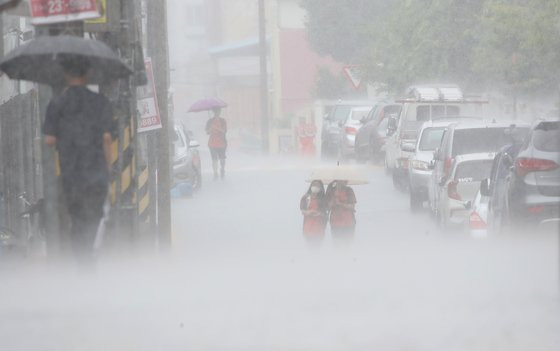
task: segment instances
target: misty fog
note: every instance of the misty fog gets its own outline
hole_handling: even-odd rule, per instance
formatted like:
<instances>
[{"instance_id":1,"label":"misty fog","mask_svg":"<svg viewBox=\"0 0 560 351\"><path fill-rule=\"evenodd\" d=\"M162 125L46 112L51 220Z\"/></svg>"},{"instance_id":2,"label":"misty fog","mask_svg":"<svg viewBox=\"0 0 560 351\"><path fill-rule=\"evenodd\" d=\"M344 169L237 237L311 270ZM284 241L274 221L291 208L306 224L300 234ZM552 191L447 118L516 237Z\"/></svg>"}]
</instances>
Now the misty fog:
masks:
<instances>
[{"instance_id":1,"label":"misty fog","mask_svg":"<svg viewBox=\"0 0 560 351\"><path fill-rule=\"evenodd\" d=\"M130 79L90 88L107 95L119 125L114 137L111 179L103 216L103 240L95 245L93 265L80 264L63 234L68 218L62 217L54 251L49 235L21 256L3 250L4 233L25 231L34 240L34 217L19 214L35 200L47 199L47 213L58 215L47 179L59 157L44 150L44 120L47 85L9 80L8 67L0 65L0 152L0 350L80 351L85 350L358 350L555 351L560 349L560 151L558 141L559 7L547 1L496 1L270 0L161 0L161 8L145 0L121 0L120 7L106 0L108 29L85 25L81 37L105 41L131 70ZM42 2L29 0L2 12L3 57L41 31L27 5ZM346 235L336 235L333 213L342 207L356 224ZM303 215L320 217L324 224L317 236L306 232ZM114 30L113 5L136 25ZM357 201L337 198L345 179ZM322 197L313 198L312 180L323 180ZM307 214L313 200L326 202L313 210L324 214ZM170 216L169 248L165 247L166 216ZM135 32L132 37L120 37L119 30Z\"/></svg>"}]
</instances>

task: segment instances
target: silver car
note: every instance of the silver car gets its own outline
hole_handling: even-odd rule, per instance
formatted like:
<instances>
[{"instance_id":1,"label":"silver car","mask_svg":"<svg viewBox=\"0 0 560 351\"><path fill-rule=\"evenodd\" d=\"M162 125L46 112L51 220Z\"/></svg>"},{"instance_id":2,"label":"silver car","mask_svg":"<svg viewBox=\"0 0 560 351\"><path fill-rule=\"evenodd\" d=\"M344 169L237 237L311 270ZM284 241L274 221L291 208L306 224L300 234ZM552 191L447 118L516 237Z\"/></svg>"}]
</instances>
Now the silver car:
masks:
<instances>
[{"instance_id":1,"label":"silver car","mask_svg":"<svg viewBox=\"0 0 560 351\"><path fill-rule=\"evenodd\" d=\"M454 118L446 118L428 121L423 124L420 130L416 144L403 144L402 151L409 151L413 152L409 159L409 188L410 208L414 211L422 208L423 202L428 200L428 187L433 168L434 160L434 152L440 145L447 127L453 123L463 122L476 120L478 118L460 117Z\"/></svg>"},{"instance_id":2,"label":"silver car","mask_svg":"<svg viewBox=\"0 0 560 351\"><path fill-rule=\"evenodd\" d=\"M362 126L362 121L370 112L374 107L368 106L362 106L358 107L353 107L350 111L348 115L346 120L342 126L341 135L341 139L339 145L339 156L343 159L355 157L355 144L356 136L358 132Z\"/></svg>"},{"instance_id":3,"label":"silver car","mask_svg":"<svg viewBox=\"0 0 560 351\"><path fill-rule=\"evenodd\" d=\"M180 124L175 124L174 128L173 143L173 183L175 184L189 182L194 189L199 189L201 186L201 167L200 156L198 151L199 143L195 140L190 132L185 131L184 127Z\"/></svg>"}]
</instances>

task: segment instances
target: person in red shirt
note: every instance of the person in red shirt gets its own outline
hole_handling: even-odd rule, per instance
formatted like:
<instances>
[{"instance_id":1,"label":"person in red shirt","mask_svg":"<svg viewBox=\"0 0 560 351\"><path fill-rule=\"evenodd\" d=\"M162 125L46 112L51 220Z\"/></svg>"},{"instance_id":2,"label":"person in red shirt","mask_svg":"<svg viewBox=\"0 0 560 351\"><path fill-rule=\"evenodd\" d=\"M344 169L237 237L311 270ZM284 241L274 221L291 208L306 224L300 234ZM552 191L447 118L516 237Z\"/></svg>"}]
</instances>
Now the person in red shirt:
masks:
<instances>
[{"instance_id":1,"label":"person in red shirt","mask_svg":"<svg viewBox=\"0 0 560 351\"><path fill-rule=\"evenodd\" d=\"M315 148L314 141L316 133L316 128L314 124L310 122L307 122L305 118L301 116L300 122L297 128L297 134L300 145L300 151L303 156L312 157L315 155Z\"/></svg>"},{"instance_id":2,"label":"person in red shirt","mask_svg":"<svg viewBox=\"0 0 560 351\"><path fill-rule=\"evenodd\" d=\"M300 204L300 209L304 217L303 228L303 234L310 240L322 239L324 235L327 222L327 203L325 195L323 182L319 180L313 180L308 190L301 199Z\"/></svg>"},{"instance_id":3,"label":"person in red shirt","mask_svg":"<svg viewBox=\"0 0 560 351\"><path fill-rule=\"evenodd\" d=\"M333 186L329 186L328 197L330 216L330 220L331 232L333 236L343 238L348 237L352 237L354 233L356 221L355 216L355 210L356 198L353 190L348 186L348 182L344 180L337 180Z\"/></svg>"},{"instance_id":4,"label":"person in red shirt","mask_svg":"<svg viewBox=\"0 0 560 351\"><path fill-rule=\"evenodd\" d=\"M218 161L220 164L220 176L223 180L225 176L225 166L227 143L226 137L227 129L227 123L225 119L220 117L221 111L220 107L213 109L214 115L213 117L209 119L206 125L206 131L209 136L208 146L209 146L212 159L212 163L214 176L214 179L218 179Z\"/></svg>"}]
</instances>

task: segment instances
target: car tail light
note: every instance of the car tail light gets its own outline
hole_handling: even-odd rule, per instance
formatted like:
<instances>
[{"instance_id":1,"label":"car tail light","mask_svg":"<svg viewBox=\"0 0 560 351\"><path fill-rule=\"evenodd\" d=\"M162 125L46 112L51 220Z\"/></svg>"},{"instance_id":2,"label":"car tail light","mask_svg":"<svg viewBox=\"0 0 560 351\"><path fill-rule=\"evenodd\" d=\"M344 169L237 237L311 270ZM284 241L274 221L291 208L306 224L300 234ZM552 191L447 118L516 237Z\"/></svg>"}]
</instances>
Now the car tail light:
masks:
<instances>
[{"instance_id":1,"label":"car tail light","mask_svg":"<svg viewBox=\"0 0 560 351\"><path fill-rule=\"evenodd\" d=\"M355 135L357 134L357 130L356 128L347 126L346 128L345 126L345 133L349 135Z\"/></svg>"},{"instance_id":2,"label":"car tail light","mask_svg":"<svg viewBox=\"0 0 560 351\"><path fill-rule=\"evenodd\" d=\"M537 205L529 207L528 206L527 210L529 213L533 213L533 214L542 212L543 211L545 207L542 205Z\"/></svg>"},{"instance_id":3,"label":"car tail light","mask_svg":"<svg viewBox=\"0 0 560 351\"><path fill-rule=\"evenodd\" d=\"M517 158L515 168L516 173L519 177L523 177L531 172L540 171L545 171L554 169L558 167L558 164L553 161L549 160L532 158Z\"/></svg>"},{"instance_id":4,"label":"car tail light","mask_svg":"<svg viewBox=\"0 0 560 351\"><path fill-rule=\"evenodd\" d=\"M486 223L477 212L472 212L470 216L469 217L469 225L470 229L474 229L475 230L480 229L484 229L488 228Z\"/></svg>"},{"instance_id":5,"label":"car tail light","mask_svg":"<svg viewBox=\"0 0 560 351\"><path fill-rule=\"evenodd\" d=\"M409 159L407 158L399 158L398 161L399 165L400 163L400 168L404 169L408 169L409 167Z\"/></svg>"},{"instance_id":6,"label":"car tail light","mask_svg":"<svg viewBox=\"0 0 560 351\"><path fill-rule=\"evenodd\" d=\"M458 182L454 180L449 183L448 186L447 190L449 198L461 201L462 200L461 197L457 191L457 186Z\"/></svg>"}]
</instances>

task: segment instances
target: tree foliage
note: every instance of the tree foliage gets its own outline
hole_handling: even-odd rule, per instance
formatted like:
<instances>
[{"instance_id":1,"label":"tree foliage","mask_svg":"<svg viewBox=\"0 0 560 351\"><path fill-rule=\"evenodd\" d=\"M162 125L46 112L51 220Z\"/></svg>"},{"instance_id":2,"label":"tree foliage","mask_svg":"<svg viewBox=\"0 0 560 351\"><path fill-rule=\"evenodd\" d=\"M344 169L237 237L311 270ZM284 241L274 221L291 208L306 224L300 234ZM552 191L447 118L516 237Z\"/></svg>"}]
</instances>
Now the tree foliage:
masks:
<instances>
[{"instance_id":1,"label":"tree foliage","mask_svg":"<svg viewBox=\"0 0 560 351\"><path fill-rule=\"evenodd\" d=\"M362 75L370 81L382 84L386 90L398 91L407 85L420 82L451 82L471 87L483 87L496 88L514 92L535 92L557 86L560 81L560 1L556 0L314 0L302 0L302 5L308 12L307 28L312 45L319 53L328 54L346 63L358 64L362 70Z\"/></svg>"}]
</instances>

